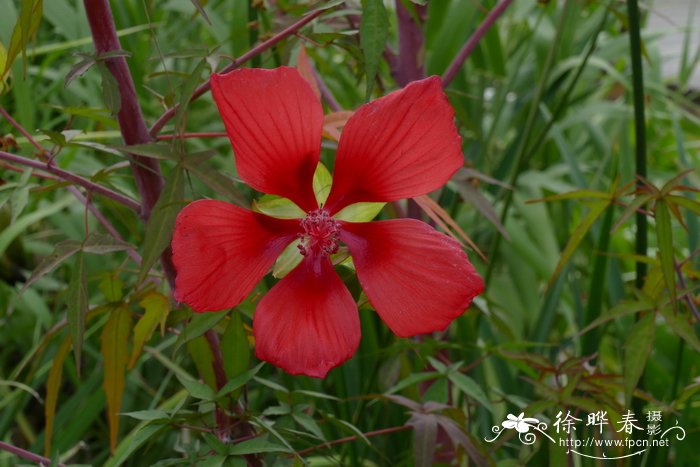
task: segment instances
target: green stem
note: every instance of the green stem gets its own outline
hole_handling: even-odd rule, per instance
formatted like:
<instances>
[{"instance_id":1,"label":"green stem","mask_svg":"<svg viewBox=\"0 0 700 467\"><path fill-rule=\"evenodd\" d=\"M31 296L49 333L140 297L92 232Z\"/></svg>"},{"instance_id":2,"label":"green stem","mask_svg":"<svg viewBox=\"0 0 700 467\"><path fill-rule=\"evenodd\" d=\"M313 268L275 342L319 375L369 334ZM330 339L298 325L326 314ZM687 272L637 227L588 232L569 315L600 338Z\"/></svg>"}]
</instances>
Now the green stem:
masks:
<instances>
[{"instance_id":1,"label":"green stem","mask_svg":"<svg viewBox=\"0 0 700 467\"><path fill-rule=\"evenodd\" d=\"M647 177L646 154L646 137L645 116L644 85L642 63L642 50L640 34L640 14L637 0L628 0L627 4L629 25L630 57L632 68L632 79L635 135L635 159L637 186L640 190L643 186L642 179ZM647 252L647 216L642 212L638 211L636 215L636 232L635 251L637 255L646 256ZM641 289L644 283L644 278L646 274L646 263L639 261L636 265L636 278L635 283L636 287Z\"/></svg>"}]
</instances>

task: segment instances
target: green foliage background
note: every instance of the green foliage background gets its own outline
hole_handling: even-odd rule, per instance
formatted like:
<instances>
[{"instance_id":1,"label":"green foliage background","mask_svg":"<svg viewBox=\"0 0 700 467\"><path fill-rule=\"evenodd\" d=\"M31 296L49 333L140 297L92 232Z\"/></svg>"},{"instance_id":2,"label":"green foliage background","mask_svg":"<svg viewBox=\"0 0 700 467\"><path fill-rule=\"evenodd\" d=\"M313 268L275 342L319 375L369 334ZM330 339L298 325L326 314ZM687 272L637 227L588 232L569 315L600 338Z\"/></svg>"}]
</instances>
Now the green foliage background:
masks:
<instances>
[{"instance_id":1,"label":"green foliage background","mask_svg":"<svg viewBox=\"0 0 700 467\"><path fill-rule=\"evenodd\" d=\"M136 213L97 193L88 196L124 239L116 241L66 188L70 183L44 179L18 164L0 165L0 441L66 463L125 465L390 465L603 465L603 461L577 457L543 438L525 445L510 431L491 444L492 427L521 412L551 424L560 410L585 420L588 413L606 409L613 428L630 409L641 419L648 410L662 410L664 429L679 421L687 436L615 465L698 465L700 436L698 288L698 176L700 129L698 94L687 82L700 56L686 40L677 81L664 80L656 37L641 31L642 51L630 51L629 35L638 33L623 2L517 0L490 28L446 89L457 115L467 165L434 198L489 258L469 253L487 283L484 295L442 335L398 340L370 309L350 271L339 270L360 303L363 337L356 356L321 380L290 376L252 357L249 334L254 303L276 280L268 276L236 310L198 315L174 306L157 259L168 242L174 216L183 203L206 196L246 204L258 196L236 178L230 146L226 137L176 138L130 150L158 160L167 185L147 228ZM145 119L151 125L165 110L186 101L209 74L320 6L331 7L299 32L249 61L246 66L271 67L295 63L301 46L342 108L350 109L398 87L392 61L397 49L399 27L394 2L365 2L131 0L110 2ZM95 51L81 1L0 0L0 71L7 66L0 105L48 151L55 165L135 199L139 198L114 116L116 84ZM424 47L412 51L424 64L427 75L441 75L497 2L464 0L398 1L414 15L425 37ZM184 107L162 132L222 132L223 124L208 93ZM4 118L0 120L3 150L40 161L39 152ZM204 333L212 328L219 337L228 384L221 391L215 380L212 352ZM635 255L635 211L648 220L649 245L645 256ZM633 102L633 57L643 59L643 100ZM217 432L216 404L229 411L234 440ZM646 140L635 140L633 105L645 107ZM635 149L645 149L648 174L636 191ZM139 268L127 252L138 252L154 269ZM324 160L332 166L334 142L324 141ZM0 465L15 465L18 458L0 449ZM636 283L636 261L646 264L647 274ZM581 422L576 435L582 439L595 434ZM396 210L387 205L379 217L394 218ZM631 452L609 449L608 458Z\"/></svg>"}]
</instances>

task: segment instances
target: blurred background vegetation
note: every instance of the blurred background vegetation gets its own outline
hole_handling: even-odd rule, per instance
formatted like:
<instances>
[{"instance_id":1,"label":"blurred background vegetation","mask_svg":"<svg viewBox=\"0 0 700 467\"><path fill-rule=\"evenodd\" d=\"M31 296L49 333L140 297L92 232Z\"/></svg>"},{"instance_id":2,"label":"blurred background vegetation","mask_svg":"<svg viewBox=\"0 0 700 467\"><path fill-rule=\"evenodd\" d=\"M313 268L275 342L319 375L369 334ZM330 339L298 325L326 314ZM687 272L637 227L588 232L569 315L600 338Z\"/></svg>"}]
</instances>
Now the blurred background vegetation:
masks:
<instances>
[{"instance_id":1,"label":"blurred background vegetation","mask_svg":"<svg viewBox=\"0 0 700 467\"><path fill-rule=\"evenodd\" d=\"M627 1L514 1L500 14L446 87L463 139L465 166L433 199L451 216L454 236L464 231L488 259L469 253L486 282L486 292L444 333L412 339L397 339L362 299L352 271L339 271L361 305L362 341L356 356L321 380L290 376L270 365L260 366L251 354L250 325L255 302L276 280L268 276L236 310L198 315L174 306L160 266L142 269L134 258L153 264L168 241L172 215L187 201L207 197L248 203L258 196L237 180L229 142L210 94L185 104L210 74L318 8L326 8L315 20L244 64L267 68L296 63L302 49L340 109L352 110L366 101L367 76L375 75L372 98L382 95L421 75L443 75L465 43L500 2L467 0L314 2L283 0L124 0L110 3L147 125L178 103L186 107L159 134L169 136L179 129L205 136L154 142L130 151L158 161L167 189L147 228L136 213L108 198L80 189L118 233L116 240L60 178L5 160L0 167L0 442L68 464L117 465L502 465L700 465L700 347L698 318L700 106L696 71L700 53L692 0L687 5L687 22L649 31L642 26L661 2L641 4L642 28L630 19ZM1 106L19 125L0 117L1 151L40 161L50 156L52 164L134 199L139 198L115 115L115 81L94 49L83 3L75 0L0 0ZM549 434L558 411L582 418L574 437L623 438L616 425L630 409L644 427L647 411L661 411L663 430L677 424L685 429L686 438L626 459L607 462L575 455L541 436L529 446L512 430L487 443L508 414L525 414L550 424ZM222 390L216 384L207 330L219 336L228 385ZM604 409L611 424L601 435L585 425L586 415ZM677 69L665 69L660 41L673 33ZM391 218L403 212L430 220L415 204L387 206L379 217ZM611 448L584 451L590 456L624 457L634 450ZM634 246L641 234L635 217L645 218L649 244L642 252ZM0 465L17 465L19 457L0 449ZM332 165L335 143L324 139L324 160ZM225 409L232 427L222 437L220 417ZM648 174L641 180L636 153L644 156ZM21 125L45 150L40 152L16 127ZM80 355L70 348L76 335L84 338ZM645 123L646 136L640 140L634 123ZM630 35L641 37L641 48L630 48ZM633 60L641 61L644 76L633 72ZM634 99L633 88L643 83L641 98ZM405 61L425 65L406 72ZM639 262L646 266L645 276L637 276ZM399 37L416 39L401 48Z\"/></svg>"}]
</instances>

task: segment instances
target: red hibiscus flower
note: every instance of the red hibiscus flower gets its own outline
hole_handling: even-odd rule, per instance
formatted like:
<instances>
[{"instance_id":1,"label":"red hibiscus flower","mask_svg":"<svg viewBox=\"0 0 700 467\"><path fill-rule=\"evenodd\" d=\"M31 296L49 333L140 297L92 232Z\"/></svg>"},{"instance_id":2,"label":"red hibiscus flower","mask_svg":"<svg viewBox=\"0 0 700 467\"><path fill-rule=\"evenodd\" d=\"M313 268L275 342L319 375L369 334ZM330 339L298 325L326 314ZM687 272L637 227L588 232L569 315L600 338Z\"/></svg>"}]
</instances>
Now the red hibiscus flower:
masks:
<instances>
[{"instance_id":1,"label":"red hibiscus flower","mask_svg":"<svg viewBox=\"0 0 700 467\"><path fill-rule=\"evenodd\" d=\"M177 271L175 297L198 312L220 310L238 305L252 290L288 245L298 239L299 264L268 291L256 306L253 323L256 355L290 373L321 377L353 355L361 339L357 304L332 266L330 256L337 251L341 242L348 247L360 283L371 305L396 335L406 337L445 329L483 289L483 282L456 241L418 220L407 219L367 222L349 222L340 214L344 207L363 202L386 202L423 195L441 187L463 163L460 138L453 123L453 112L436 76L423 80L360 107L346 123L338 146L331 189L324 204L318 203L312 183L318 163L324 115L318 98L295 69L284 67L272 70L243 69L211 77L213 95L231 141L240 178L256 190L292 200L304 213L300 219L280 219L220 201L198 200L185 207L178 216L172 242L173 258Z\"/></svg>"}]
</instances>

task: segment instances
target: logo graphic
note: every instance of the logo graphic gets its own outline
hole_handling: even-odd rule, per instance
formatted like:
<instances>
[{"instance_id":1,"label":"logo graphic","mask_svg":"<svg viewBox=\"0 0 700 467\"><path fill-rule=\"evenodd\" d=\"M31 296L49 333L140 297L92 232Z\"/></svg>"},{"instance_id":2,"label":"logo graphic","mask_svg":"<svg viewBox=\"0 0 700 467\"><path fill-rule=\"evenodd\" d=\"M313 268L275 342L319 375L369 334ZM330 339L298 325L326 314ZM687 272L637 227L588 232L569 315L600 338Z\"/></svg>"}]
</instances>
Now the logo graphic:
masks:
<instances>
[{"instance_id":1,"label":"logo graphic","mask_svg":"<svg viewBox=\"0 0 700 467\"><path fill-rule=\"evenodd\" d=\"M546 432L548 428L548 424L532 417L525 417L525 413L521 412L518 416L509 413L505 420L499 425L494 425L491 430L496 435L492 438L483 438L489 443L493 442L505 432L511 430L517 431L518 437L522 444L531 445L535 443L538 438L538 433L553 443L567 448L567 453L571 453L588 458L606 460L620 459L640 455L652 447L669 447L674 434L677 441L681 441L686 437L685 429L678 425L677 419L675 425L662 431L661 425L662 419L661 411L646 411L647 426L643 428L633 412L628 410L616 424L620 428L616 429L608 420L606 411L602 410L588 414L585 426L590 426L595 433L597 427L598 437L576 438L577 422L583 422L582 418L577 418L568 410L564 416L562 410L558 413L552 427L556 429L556 433L567 435L556 440ZM604 453L600 456L582 453L579 448L625 448L633 451L626 454L613 457L609 457ZM610 425L610 431L618 435L613 439L602 438L604 425ZM628 435L633 435L637 431L643 431L647 434L647 439L635 439Z\"/></svg>"}]
</instances>

